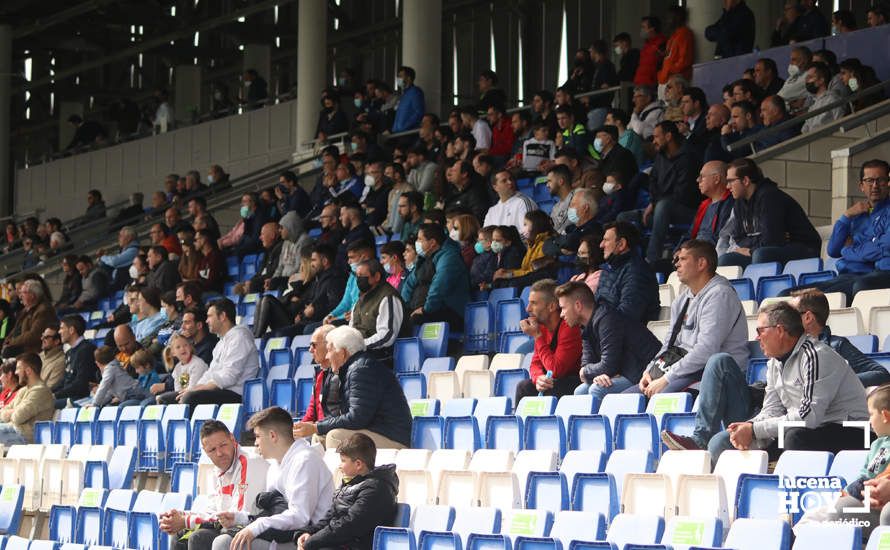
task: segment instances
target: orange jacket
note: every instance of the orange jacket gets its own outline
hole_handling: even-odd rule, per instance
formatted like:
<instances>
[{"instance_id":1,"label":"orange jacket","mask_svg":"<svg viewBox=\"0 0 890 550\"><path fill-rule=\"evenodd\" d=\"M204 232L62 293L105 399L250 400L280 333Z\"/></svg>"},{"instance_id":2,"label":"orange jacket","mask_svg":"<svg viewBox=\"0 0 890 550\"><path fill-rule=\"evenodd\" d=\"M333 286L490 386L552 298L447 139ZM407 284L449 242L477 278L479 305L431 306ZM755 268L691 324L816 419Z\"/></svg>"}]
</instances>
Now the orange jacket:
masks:
<instances>
[{"instance_id":1,"label":"orange jacket","mask_svg":"<svg viewBox=\"0 0 890 550\"><path fill-rule=\"evenodd\" d=\"M666 54L663 60L661 68L658 73L658 84L665 84L670 76L676 74L680 74L689 81L692 79L692 67L694 59L694 37L692 32L687 26L677 28L668 40L666 46Z\"/></svg>"}]
</instances>

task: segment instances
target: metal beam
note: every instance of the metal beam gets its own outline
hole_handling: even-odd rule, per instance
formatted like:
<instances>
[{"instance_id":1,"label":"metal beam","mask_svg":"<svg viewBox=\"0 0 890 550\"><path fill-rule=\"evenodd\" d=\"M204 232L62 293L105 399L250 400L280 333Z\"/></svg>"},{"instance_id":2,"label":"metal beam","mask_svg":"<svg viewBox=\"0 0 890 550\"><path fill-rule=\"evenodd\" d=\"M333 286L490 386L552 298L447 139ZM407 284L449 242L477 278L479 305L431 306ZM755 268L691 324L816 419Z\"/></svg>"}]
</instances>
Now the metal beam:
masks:
<instances>
[{"instance_id":1,"label":"metal beam","mask_svg":"<svg viewBox=\"0 0 890 550\"><path fill-rule=\"evenodd\" d=\"M63 70L59 71L53 76L44 77L28 83L13 90L13 93L20 93L27 90L32 90L97 67L116 61L133 57L139 54L183 37L192 35L196 32L203 32L231 22L234 19L247 16L279 6L291 3L296 0L265 0L254 5L233 11L225 15L221 16L188 26L160 37L146 40L131 48Z\"/></svg>"},{"instance_id":2,"label":"metal beam","mask_svg":"<svg viewBox=\"0 0 890 550\"><path fill-rule=\"evenodd\" d=\"M61 11L55 13L43 19L40 19L35 23L31 25L17 29L13 33L13 38L18 39L22 37L42 31L81 15L94 11L108 4L118 1L119 0L90 0Z\"/></svg>"}]
</instances>

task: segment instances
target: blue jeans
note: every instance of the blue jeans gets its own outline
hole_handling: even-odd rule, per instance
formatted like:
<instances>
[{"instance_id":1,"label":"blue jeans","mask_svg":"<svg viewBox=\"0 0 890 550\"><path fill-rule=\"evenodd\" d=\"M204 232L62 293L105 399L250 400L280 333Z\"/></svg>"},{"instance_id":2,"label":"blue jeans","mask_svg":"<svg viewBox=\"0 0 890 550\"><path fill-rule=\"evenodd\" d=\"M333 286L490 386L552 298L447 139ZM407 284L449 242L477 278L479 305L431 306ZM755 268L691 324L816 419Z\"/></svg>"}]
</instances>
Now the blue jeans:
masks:
<instances>
[{"instance_id":1,"label":"blue jeans","mask_svg":"<svg viewBox=\"0 0 890 550\"><path fill-rule=\"evenodd\" d=\"M11 445L26 444L29 442L10 424L6 423L0 423L0 443L6 447Z\"/></svg>"},{"instance_id":2,"label":"blue jeans","mask_svg":"<svg viewBox=\"0 0 890 550\"><path fill-rule=\"evenodd\" d=\"M731 252L721 255L718 260L718 266L735 266L746 267L752 263L778 262L783 265L787 262L793 260L815 257L819 257L819 252L802 245L794 243L790 243L782 246L770 246L757 248L753 251L751 256L746 256L735 252Z\"/></svg>"},{"instance_id":3,"label":"blue jeans","mask_svg":"<svg viewBox=\"0 0 890 550\"><path fill-rule=\"evenodd\" d=\"M646 251L646 259L650 264L662 258L665 237L671 223L680 224L688 224L693 221L696 210L680 203L670 197L665 197L655 203L650 221L651 233ZM642 209L620 213L617 220L633 222L641 224L642 220Z\"/></svg>"},{"instance_id":4,"label":"blue jeans","mask_svg":"<svg viewBox=\"0 0 890 550\"><path fill-rule=\"evenodd\" d=\"M612 393L620 393L635 384L625 377L619 375L611 378L612 385L608 387L601 386L593 383L581 383L574 391L574 395L591 395L601 402L605 395Z\"/></svg>"},{"instance_id":5,"label":"blue jeans","mask_svg":"<svg viewBox=\"0 0 890 550\"><path fill-rule=\"evenodd\" d=\"M730 423L747 420L752 414L751 399L745 374L732 357L726 353L717 353L710 357L706 364L702 375L693 437L701 448L710 447L709 440L713 441L712 437L723 429L721 424L728 426Z\"/></svg>"}]
</instances>

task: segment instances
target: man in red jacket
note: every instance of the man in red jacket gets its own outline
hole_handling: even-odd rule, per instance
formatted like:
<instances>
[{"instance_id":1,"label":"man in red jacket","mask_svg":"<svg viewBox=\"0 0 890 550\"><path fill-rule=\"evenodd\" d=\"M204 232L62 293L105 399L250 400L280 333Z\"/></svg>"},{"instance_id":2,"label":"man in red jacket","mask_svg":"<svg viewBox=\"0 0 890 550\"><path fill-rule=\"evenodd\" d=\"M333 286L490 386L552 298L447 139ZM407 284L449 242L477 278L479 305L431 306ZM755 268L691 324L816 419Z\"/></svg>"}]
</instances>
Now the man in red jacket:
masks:
<instances>
[{"instance_id":1,"label":"man in red jacket","mask_svg":"<svg viewBox=\"0 0 890 550\"><path fill-rule=\"evenodd\" d=\"M330 331L334 329L335 325L322 325L314 331L311 337L309 349L314 361L319 367L315 380L311 400L301 422L318 422L328 416L336 416L340 415L339 398L339 377L330 370L330 362L327 357L327 346L325 338Z\"/></svg>"},{"instance_id":2,"label":"man in red jacket","mask_svg":"<svg viewBox=\"0 0 890 550\"><path fill-rule=\"evenodd\" d=\"M656 86L658 82L657 76L659 63L663 57L666 38L660 31L661 23L658 17L652 16L646 16L641 19L641 36L645 41L640 53L640 60L634 78L634 84L638 86Z\"/></svg>"},{"instance_id":3,"label":"man in red jacket","mask_svg":"<svg viewBox=\"0 0 890 550\"><path fill-rule=\"evenodd\" d=\"M557 283L550 279L543 279L532 284L527 310L529 317L520 322L520 327L523 332L534 339L534 352L530 367L530 379L519 383L516 388L515 403L518 404L522 397L540 394L558 397L572 394L580 379L579 374L582 349L580 328L567 325L560 315L560 308L555 292Z\"/></svg>"}]
</instances>

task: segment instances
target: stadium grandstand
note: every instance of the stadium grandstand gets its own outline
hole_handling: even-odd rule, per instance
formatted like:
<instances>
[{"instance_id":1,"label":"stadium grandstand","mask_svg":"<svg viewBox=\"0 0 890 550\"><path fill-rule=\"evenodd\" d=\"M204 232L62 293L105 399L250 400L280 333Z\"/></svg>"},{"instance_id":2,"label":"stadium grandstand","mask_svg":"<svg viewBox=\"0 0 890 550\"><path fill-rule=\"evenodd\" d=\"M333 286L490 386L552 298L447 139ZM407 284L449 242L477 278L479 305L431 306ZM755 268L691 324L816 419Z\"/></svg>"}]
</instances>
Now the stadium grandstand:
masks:
<instances>
[{"instance_id":1,"label":"stadium grandstand","mask_svg":"<svg viewBox=\"0 0 890 550\"><path fill-rule=\"evenodd\" d=\"M654 2L599 0L49 0L0 2L0 282L0 550L597 550L884 550L890 547L890 24L890 5L885 0L682 0Z\"/></svg>"}]
</instances>

